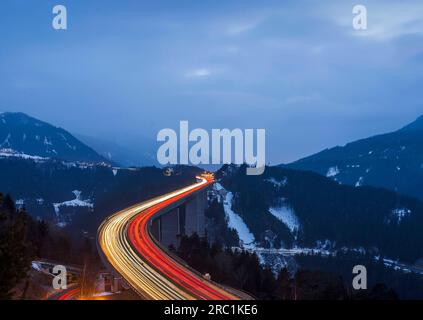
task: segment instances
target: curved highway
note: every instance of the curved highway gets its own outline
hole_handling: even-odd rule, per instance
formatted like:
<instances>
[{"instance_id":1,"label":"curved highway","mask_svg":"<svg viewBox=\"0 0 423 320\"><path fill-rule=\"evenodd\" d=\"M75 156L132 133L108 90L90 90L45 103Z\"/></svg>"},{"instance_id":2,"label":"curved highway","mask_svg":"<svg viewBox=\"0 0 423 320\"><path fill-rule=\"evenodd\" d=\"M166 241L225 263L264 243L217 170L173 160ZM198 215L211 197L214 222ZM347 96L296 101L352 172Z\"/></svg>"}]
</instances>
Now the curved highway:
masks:
<instances>
[{"instance_id":1,"label":"curved highway","mask_svg":"<svg viewBox=\"0 0 423 320\"><path fill-rule=\"evenodd\" d=\"M77 298L80 294L80 288L76 288L71 290L70 290L63 294L59 296L57 300L73 300Z\"/></svg>"},{"instance_id":2,"label":"curved highway","mask_svg":"<svg viewBox=\"0 0 423 320\"><path fill-rule=\"evenodd\" d=\"M170 256L157 242L152 236L149 229L149 225L154 217L168 206L180 200L213 183L213 179L198 177L199 181L192 185L125 209L113 215L104 221L98 230L98 243L100 251L111 267L124 278L129 285L139 294L146 299L162 300L173 299L190 299L229 300L242 298L237 293L205 279L201 275Z\"/></svg>"},{"instance_id":3,"label":"curved highway","mask_svg":"<svg viewBox=\"0 0 423 320\"><path fill-rule=\"evenodd\" d=\"M74 285L69 285L68 289L63 290L59 290L61 291L54 293L47 297L47 300L75 300L80 298L81 288L76 284L72 284Z\"/></svg>"}]
</instances>

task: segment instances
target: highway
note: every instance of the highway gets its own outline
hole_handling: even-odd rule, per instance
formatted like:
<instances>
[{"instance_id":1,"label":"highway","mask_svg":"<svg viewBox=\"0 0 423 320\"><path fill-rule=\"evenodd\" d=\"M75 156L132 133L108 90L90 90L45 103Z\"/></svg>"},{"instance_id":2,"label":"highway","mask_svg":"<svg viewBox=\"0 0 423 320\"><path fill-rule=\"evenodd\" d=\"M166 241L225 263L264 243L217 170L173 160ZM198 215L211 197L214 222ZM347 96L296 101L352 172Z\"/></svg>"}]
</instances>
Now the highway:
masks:
<instances>
[{"instance_id":1,"label":"highway","mask_svg":"<svg viewBox=\"0 0 423 320\"><path fill-rule=\"evenodd\" d=\"M80 292L80 288L77 288L70 290L67 292L58 297L57 301L58 300L72 300L77 298L78 295L79 297Z\"/></svg>"},{"instance_id":2,"label":"highway","mask_svg":"<svg viewBox=\"0 0 423 320\"><path fill-rule=\"evenodd\" d=\"M63 290L61 290L51 295L46 299L50 300L76 300L80 298L81 288L76 284L71 284L67 289Z\"/></svg>"},{"instance_id":3,"label":"highway","mask_svg":"<svg viewBox=\"0 0 423 320\"><path fill-rule=\"evenodd\" d=\"M116 213L104 221L100 227L97 235L100 252L114 270L123 277L128 284L141 296L146 299L159 300L194 300L198 299L211 300L233 300L242 298L234 291L207 280L200 274L170 256L157 242L152 236L149 229L149 224L158 213L175 202L180 200L213 183L211 178L198 177L197 183L142 203L135 205Z\"/></svg>"}]
</instances>

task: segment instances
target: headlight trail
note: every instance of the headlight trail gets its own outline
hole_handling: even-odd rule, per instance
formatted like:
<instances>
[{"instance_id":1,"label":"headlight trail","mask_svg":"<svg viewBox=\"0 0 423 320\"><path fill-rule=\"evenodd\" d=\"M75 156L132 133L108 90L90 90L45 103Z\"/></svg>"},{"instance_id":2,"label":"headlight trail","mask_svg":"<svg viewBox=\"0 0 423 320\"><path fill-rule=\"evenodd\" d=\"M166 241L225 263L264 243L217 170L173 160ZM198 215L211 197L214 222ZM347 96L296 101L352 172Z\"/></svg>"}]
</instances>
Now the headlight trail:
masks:
<instances>
[{"instance_id":1,"label":"headlight trail","mask_svg":"<svg viewBox=\"0 0 423 320\"><path fill-rule=\"evenodd\" d=\"M58 296L58 300L71 300L76 298L80 293L80 288L77 288L70 290L64 294L59 297Z\"/></svg>"},{"instance_id":2,"label":"headlight trail","mask_svg":"<svg viewBox=\"0 0 423 320\"><path fill-rule=\"evenodd\" d=\"M171 257L157 242L150 233L149 226L153 218L160 212L176 202L181 200L213 183L213 179L198 176L199 182L181 189L125 209L113 215L104 221L98 230L98 244L101 252L116 272L120 274L133 289L144 298L157 300L178 299L190 299L225 300L240 299L240 297L231 290L205 279L198 273Z\"/></svg>"}]
</instances>

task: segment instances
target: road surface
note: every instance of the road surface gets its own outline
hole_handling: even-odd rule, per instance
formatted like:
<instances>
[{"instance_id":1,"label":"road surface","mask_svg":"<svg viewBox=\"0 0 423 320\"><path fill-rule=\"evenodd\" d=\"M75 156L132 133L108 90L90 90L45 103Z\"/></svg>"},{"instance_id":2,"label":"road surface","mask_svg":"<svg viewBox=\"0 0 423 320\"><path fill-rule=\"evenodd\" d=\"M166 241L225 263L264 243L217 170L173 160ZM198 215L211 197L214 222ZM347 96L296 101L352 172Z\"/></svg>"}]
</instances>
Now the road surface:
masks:
<instances>
[{"instance_id":1,"label":"road surface","mask_svg":"<svg viewBox=\"0 0 423 320\"><path fill-rule=\"evenodd\" d=\"M180 299L232 300L241 298L240 294L234 290L229 289L207 280L200 274L191 269L187 266L171 257L157 242L152 236L149 229L149 225L158 212L170 205L213 183L213 179L198 177L199 182L189 186L120 211L104 221L98 230L98 244L102 255L116 272L120 274L133 289L144 298L157 300Z\"/></svg>"},{"instance_id":2,"label":"road surface","mask_svg":"<svg viewBox=\"0 0 423 320\"><path fill-rule=\"evenodd\" d=\"M68 289L62 290L48 297L48 300L76 300L79 296L81 291L79 286L75 284L76 285L70 285Z\"/></svg>"},{"instance_id":3,"label":"road surface","mask_svg":"<svg viewBox=\"0 0 423 320\"><path fill-rule=\"evenodd\" d=\"M58 300L73 300L77 298L79 296L80 292L80 288L77 288L70 290L59 297L58 296Z\"/></svg>"}]
</instances>

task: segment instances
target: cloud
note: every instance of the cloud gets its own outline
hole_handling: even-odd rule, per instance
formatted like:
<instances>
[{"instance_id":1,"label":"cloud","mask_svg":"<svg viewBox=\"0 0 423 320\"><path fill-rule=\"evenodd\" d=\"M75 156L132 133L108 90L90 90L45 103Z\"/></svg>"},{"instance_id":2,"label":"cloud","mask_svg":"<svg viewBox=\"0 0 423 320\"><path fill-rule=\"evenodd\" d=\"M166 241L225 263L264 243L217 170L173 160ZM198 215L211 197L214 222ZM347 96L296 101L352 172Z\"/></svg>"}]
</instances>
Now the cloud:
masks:
<instances>
[{"instance_id":1,"label":"cloud","mask_svg":"<svg viewBox=\"0 0 423 320\"><path fill-rule=\"evenodd\" d=\"M195 77L199 78L206 77L210 76L212 73L210 69L206 68L197 68L199 69L195 69L188 72L185 74L189 77Z\"/></svg>"},{"instance_id":2,"label":"cloud","mask_svg":"<svg viewBox=\"0 0 423 320\"><path fill-rule=\"evenodd\" d=\"M235 24L229 27L227 31L227 34L231 36L240 35L238 34L244 33L251 30L255 29L259 24L259 22L258 21L251 23L239 24Z\"/></svg>"},{"instance_id":3,"label":"cloud","mask_svg":"<svg viewBox=\"0 0 423 320\"><path fill-rule=\"evenodd\" d=\"M265 23L273 18L278 17L282 17L281 11L274 8L270 9L261 9L257 11L244 12L244 13L237 16L226 17L227 21L224 22L226 30L226 34L229 36L237 36L254 30L258 28Z\"/></svg>"}]
</instances>

